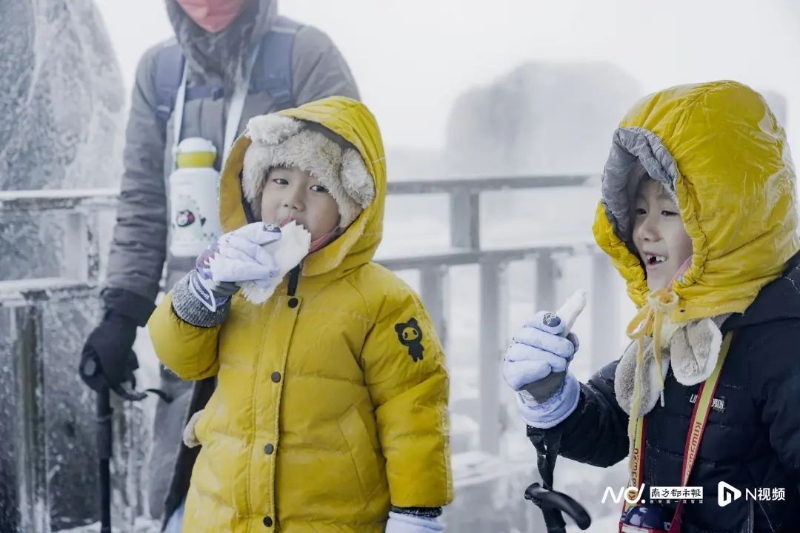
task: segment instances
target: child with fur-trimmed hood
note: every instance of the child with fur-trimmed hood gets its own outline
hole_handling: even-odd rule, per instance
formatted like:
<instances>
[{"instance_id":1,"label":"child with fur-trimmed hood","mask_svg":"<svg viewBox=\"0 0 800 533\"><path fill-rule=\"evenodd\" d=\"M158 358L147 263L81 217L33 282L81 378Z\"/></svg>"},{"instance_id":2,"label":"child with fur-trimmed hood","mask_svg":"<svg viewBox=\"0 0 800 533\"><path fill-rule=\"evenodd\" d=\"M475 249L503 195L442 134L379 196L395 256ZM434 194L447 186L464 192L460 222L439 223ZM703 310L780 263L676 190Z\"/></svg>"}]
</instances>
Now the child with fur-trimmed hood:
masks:
<instances>
[{"instance_id":1,"label":"child with fur-trimmed hood","mask_svg":"<svg viewBox=\"0 0 800 533\"><path fill-rule=\"evenodd\" d=\"M437 518L453 497L448 430L448 380L442 348L427 313L416 294L395 275L371 260L381 240L386 186L384 153L378 126L365 106L349 98L333 97L275 114L253 118L234 146L220 181L220 213L225 235L197 260L197 266L163 301L148 323L159 360L185 380L217 379L217 387L204 409L192 417L184 436L188 446L200 445L185 506L183 531L375 532L418 533L442 531ZM293 262L281 251L298 246L303 250Z\"/></svg>"},{"instance_id":2,"label":"child with fur-trimmed hood","mask_svg":"<svg viewBox=\"0 0 800 533\"><path fill-rule=\"evenodd\" d=\"M594 231L597 242L623 276L638 312L627 330L633 342L619 359L605 366L586 383L580 383L567 369L579 345L572 333L565 338L562 319L540 312L517 334L505 357L504 377L518 395L519 411L537 448L560 442L560 455L604 468L630 456L631 487L645 486L645 504L624 509L623 523L674 533L792 532L800 530L800 295L795 176L784 131L760 95L739 83L726 81L670 88L642 99L630 110L617 130L605 169ZM649 489L653 487L703 487L702 502L653 501ZM745 493L760 494L758 502Z\"/></svg>"}]
</instances>

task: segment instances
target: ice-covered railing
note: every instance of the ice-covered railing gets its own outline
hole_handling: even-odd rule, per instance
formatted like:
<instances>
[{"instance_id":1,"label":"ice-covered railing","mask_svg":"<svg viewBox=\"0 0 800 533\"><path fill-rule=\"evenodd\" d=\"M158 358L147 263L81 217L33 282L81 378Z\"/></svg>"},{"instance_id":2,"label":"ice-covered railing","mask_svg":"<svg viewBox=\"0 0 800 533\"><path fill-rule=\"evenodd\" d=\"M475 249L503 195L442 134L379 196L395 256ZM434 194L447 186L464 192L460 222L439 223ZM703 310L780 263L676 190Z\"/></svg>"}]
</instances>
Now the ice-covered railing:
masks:
<instances>
[{"instance_id":1,"label":"ice-covered railing","mask_svg":"<svg viewBox=\"0 0 800 533\"><path fill-rule=\"evenodd\" d=\"M7 272L0 274L0 375L2 429L9 432L0 448L0 481L5 487L0 499L0 530L38 533L56 531L74 524L69 518L79 519L98 507L91 475L97 470L94 435L93 396L77 377L77 363L86 326L99 316L98 281L100 268L99 227L103 211L110 215L117 203L118 189L83 190L0 191L0 228L19 228L21 217L44 224L57 223L62 231L49 233L40 246L54 247L53 253L61 255L60 270L54 277L7 280ZM118 523L131 522L141 506L132 453L137 443L134 434L141 425L141 412L116 403L114 458L112 469L116 477L115 506L120 512ZM61 234L64 243L51 242L52 236Z\"/></svg>"},{"instance_id":2,"label":"ice-covered railing","mask_svg":"<svg viewBox=\"0 0 800 533\"><path fill-rule=\"evenodd\" d=\"M619 329L617 311L618 289L608 281L616 277L609 261L592 242L569 242L487 249L481 242L481 196L485 192L549 188L572 188L596 185L596 178L588 176L557 176L390 182L387 189L390 195L446 194L449 198L450 246L444 251L419 255L406 255L380 259L380 263L393 270L418 270L419 290L440 335L446 342L448 327L446 289L450 266L478 265L480 289L479 374L479 451L454 458L456 486L467 490L504 470L484 458L499 456L502 430L501 359L508 340L505 336L508 307L507 268L514 261L532 261L535 266L534 288L536 308L556 309L559 262L565 257L586 256L591 258L590 308L591 324L591 343L593 347L613 346ZM48 477L43 426L46 390L43 383L42 322L42 303L73 299L96 300L101 267L100 230L100 213L114 210L119 191L111 189L0 192L0 215L60 212L64 214L64 255L60 277L0 282L0 308L7 308L11 317L12 336L11 343L14 379L18 387L14 440L16 449L17 489L22 531L47 531Z\"/></svg>"},{"instance_id":3,"label":"ice-covered railing","mask_svg":"<svg viewBox=\"0 0 800 533\"><path fill-rule=\"evenodd\" d=\"M64 226L63 261L61 265L61 276L53 278L7 281L0 279L0 303L7 306L8 298L14 298L15 294L24 300L25 291L40 289L62 290L68 287L79 291L97 282L99 274L100 262L98 236L99 227L98 216L100 211L116 208L119 191L115 189L72 189L68 190L0 191L0 218L4 215L24 214L33 215L49 212L64 212Z\"/></svg>"},{"instance_id":4,"label":"ice-covered railing","mask_svg":"<svg viewBox=\"0 0 800 533\"><path fill-rule=\"evenodd\" d=\"M450 180L389 182L388 193L392 195L447 194L449 198L450 249L444 252L417 256L395 257L378 261L393 270L415 269L420 273L420 293L441 337L447 339L448 324L444 289L450 266L477 264L480 270L479 395L480 400L479 447L482 452L494 455L499 453L501 429L501 359L508 342L506 331L509 286L506 277L509 264L516 261L532 261L535 265L534 291L537 309L557 309L558 262L565 257L587 255L592 257L591 280L591 333L592 345L598 347L615 346L619 328L616 302L619 297L617 286L608 282L617 276L607 256L601 253L593 242L566 242L498 249L486 249L481 242L481 195L486 192L550 188L574 188L596 184L598 178L590 176L539 176L533 177L502 177ZM606 350L592 350L592 354Z\"/></svg>"}]
</instances>

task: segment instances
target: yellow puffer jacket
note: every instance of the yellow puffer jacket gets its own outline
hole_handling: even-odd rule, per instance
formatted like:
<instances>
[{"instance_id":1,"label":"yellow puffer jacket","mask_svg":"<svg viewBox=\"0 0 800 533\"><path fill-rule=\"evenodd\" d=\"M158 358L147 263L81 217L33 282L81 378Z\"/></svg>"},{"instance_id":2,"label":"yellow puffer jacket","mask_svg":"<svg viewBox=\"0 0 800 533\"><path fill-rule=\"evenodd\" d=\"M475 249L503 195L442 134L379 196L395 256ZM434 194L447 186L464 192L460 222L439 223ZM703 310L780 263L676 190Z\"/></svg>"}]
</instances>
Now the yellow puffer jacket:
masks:
<instances>
[{"instance_id":1,"label":"yellow puffer jacket","mask_svg":"<svg viewBox=\"0 0 800 533\"><path fill-rule=\"evenodd\" d=\"M597 241L626 280L629 294L638 308L649 306L645 272L639 259L625 244L631 228L625 221L631 200L629 178L630 164L640 161L651 176L656 176L675 194L682 219L693 246L692 265L673 286L678 304L664 311L670 322L677 324L700 318L745 311L762 287L780 275L789 259L799 250L794 170L784 132L760 94L741 84L728 81L673 87L644 98L629 111L614 134L614 141L603 179L603 197L597 209L594 232Z\"/></svg>"},{"instance_id":2,"label":"yellow puffer jacket","mask_svg":"<svg viewBox=\"0 0 800 533\"><path fill-rule=\"evenodd\" d=\"M258 307L235 295L227 322L214 328L198 328L181 321L174 313L169 294L153 315L148 326L160 361L184 379L197 380L216 375L219 384L194 429L202 447L192 475L183 529L188 532L383 532L390 507L439 507L452 501L447 409L449 384L441 345L425 310L415 293L392 273L371 261L381 240L386 184L383 146L375 119L362 104L347 98L333 97L281 112L288 116L321 124L345 138L359 150L376 186L376 199L336 241L306 258L295 292L291 295L285 278L269 301ZM236 141L220 181L221 215L224 232L246 225L239 175L250 139L245 134Z\"/></svg>"}]
</instances>

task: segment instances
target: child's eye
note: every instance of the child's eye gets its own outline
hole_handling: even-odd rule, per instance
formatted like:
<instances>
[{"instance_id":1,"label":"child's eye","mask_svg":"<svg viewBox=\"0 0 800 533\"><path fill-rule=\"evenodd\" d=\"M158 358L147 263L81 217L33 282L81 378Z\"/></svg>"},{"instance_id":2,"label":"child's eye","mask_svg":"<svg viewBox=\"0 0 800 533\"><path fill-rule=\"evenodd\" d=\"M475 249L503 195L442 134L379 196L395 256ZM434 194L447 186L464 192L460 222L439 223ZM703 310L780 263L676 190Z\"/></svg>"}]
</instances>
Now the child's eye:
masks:
<instances>
[{"instance_id":1,"label":"child's eye","mask_svg":"<svg viewBox=\"0 0 800 533\"><path fill-rule=\"evenodd\" d=\"M635 214L638 216L647 214L645 209L643 208L636 208L635 210Z\"/></svg>"},{"instance_id":2,"label":"child's eye","mask_svg":"<svg viewBox=\"0 0 800 533\"><path fill-rule=\"evenodd\" d=\"M282 178L273 178L272 181L277 184L282 185L287 185L288 183L288 181L286 179Z\"/></svg>"},{"instance_id":3,"label":"child's eye","mask_svg":"<svg viewBox=\"0 0 800 533\"><path fill-rule=\"evenodd\" d=\"M675 216L679 216L679 213L672 211L666 210L664 210L661 212L662 216L669 217Z\"/></svg>"},{"instance_id":4,"label":"child's eye","mask_svg":"<svg viewBox=\"0 0 800 533\"><path fill-rule=\"evenodd\" d=\"M327 193L329 192L327 188L321 185L314 185L310 187L312 191L322 193Z\"/></svg>"}]
</instances>

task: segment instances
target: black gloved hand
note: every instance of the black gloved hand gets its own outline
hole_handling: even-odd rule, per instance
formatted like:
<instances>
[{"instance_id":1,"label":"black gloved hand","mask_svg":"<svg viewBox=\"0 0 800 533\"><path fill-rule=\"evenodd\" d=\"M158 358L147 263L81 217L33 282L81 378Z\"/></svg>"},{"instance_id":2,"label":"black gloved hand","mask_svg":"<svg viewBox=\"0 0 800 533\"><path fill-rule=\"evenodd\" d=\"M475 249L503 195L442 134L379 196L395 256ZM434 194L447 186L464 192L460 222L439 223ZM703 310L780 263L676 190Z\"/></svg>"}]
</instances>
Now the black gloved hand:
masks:
<instances>
[{"instance_id":1,"label":"black gloved hand","mask_svg":"<svg viewBox=\"0 0 800 533\"><path fill-rule=\"evenodd\" d=\"M137 324L134 319L109 310L102 321L89 336L83 348L79 370L81 377L88 386L99 393L105 385L125 399L137 401L145 398L146 394L135 391L135 383L134 371L139 368L137 357L132 347L136 337Z\"/></svg>"}]
</instances>

